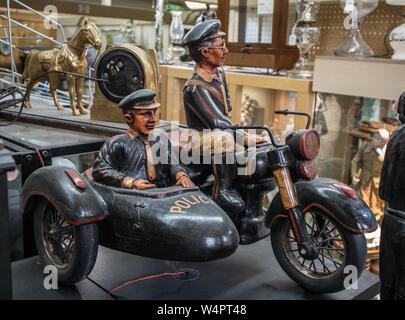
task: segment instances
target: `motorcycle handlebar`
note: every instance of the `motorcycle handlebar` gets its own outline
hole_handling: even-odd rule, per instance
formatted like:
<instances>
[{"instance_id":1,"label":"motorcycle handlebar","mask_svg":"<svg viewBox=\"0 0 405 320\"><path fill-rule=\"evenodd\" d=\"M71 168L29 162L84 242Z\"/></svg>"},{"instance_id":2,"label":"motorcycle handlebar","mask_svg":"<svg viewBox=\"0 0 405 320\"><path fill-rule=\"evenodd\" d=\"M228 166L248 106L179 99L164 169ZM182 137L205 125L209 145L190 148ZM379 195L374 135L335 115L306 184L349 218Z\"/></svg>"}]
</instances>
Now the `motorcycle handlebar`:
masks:
<instances>
[{"instance_id":1,"label":"motorcycle handlebar","mask_svg":"<svg viewBox=\"0 0 405 320\"><path fill-rule=\"evenodd\" d=\"M281 145L277 145L271 132L269 128L264 126L240 126L234 125L227 128L235 130L238 129L261 129L266 130L274 147L281 147ZM285 115L292 114L305 116L308 118L307 123L305 129L308 129L310 125L311 121L311 117L309 114L301 112L290 111L287 109L283 110L276 110L275 113Z\"/></svg>"},{"instance_id":2,"label":"motorcycle handlebar","mask_svg":"<svg viewBox=\"0 0 405 320\"><path fill-rule=\"evenodd\" d=\"M308 118L307 123L305 129L308 129L310 125L311 120L311 116L309 114L301 112L290 111L287 109L283 110L278 110L274 112L277 114L287 115L289 114L302 115L307 117Z\"/></svg>"},{"instance_id":3,"label":"motorcycle handlebar","mask_svg":"<svg viewBox=\"0 0 405 320\"><path fill-rule=\"evenodd\" d=\"M271 132L269 128L264 126L240 126L234 125L236 126L231 126L227 128L230 129L261 129L266 130L269 136L273 146L275 147L279 147L282 145L277 145Z\"/></svg>"}]
</instances>

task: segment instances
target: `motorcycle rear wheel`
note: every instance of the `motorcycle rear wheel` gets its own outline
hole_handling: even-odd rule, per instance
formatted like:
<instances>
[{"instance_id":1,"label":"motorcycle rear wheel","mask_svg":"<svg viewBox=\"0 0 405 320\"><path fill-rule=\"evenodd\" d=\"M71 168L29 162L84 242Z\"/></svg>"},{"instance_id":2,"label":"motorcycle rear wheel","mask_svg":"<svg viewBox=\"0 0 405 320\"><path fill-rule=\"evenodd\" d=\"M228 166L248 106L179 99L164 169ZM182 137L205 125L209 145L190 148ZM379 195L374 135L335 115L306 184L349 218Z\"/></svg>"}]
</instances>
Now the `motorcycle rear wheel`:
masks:
<instances>
[{"instance_id":1,"label":"motorcycle rear wheel","mask_svg":"<svg viewBox=\"0 0 405 320\"><path fill-rule=\"evenodd\" d=\"M296 241L291 228L290 220L285 218L280 218L276 220L272 227L271 236L272 247L276 258L282 268L287 274L291 278L306 290L317 293L330 293L340 291L353 284L352 278L357 274L358 279L364 269L366 261L367 247L366 240L364 234L360 234L354 233L344 228L334 219L315 207L305 213L305 220L308 234L318 247L319 251L319 256L313 260L306 260L299 254Z\"/></svg>"},{"instance_id":2,"label":"motorcycle rear wheel","mask_svg":"<svg viewBox=\"0 0 405 320\"><path fill-rule=\"evenodd\" d=\"M69 224L55 207L47 200L44 198L39 201L34 213L34 230L35 240L40 260L43 266L51 265L56 266L58 283L69 285L73 284L83 279L90 273L94 266L98 251L98 226L94 223L75 226Z\"/></svg>"}]
</instances>

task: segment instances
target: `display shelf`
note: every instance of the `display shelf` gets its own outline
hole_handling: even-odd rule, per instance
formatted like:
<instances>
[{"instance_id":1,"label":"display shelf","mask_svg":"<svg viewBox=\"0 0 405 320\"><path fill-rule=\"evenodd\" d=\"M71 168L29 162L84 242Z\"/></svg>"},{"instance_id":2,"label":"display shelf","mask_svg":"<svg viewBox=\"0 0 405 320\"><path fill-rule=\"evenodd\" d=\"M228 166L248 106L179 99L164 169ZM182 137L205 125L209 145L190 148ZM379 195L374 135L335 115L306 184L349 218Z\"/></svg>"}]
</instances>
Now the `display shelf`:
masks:
<instances>
[{"instance_id":1,"label":"display shelf","mask_svg":"<svg viewBox=\"0 0 405 320\"><path fill-rule=\"evenodd\" d=\"M122 133L126 131L128 127L125 123L112 122L95 120L90 119L90 114L89 109L87 114L78 116L73 115L70 106L65 106L65 110L58 110L51 99L43 99L39 97L31 97L31 103L33 107L30 109L23 108L22 112L18 120L20 122L27 122L31 124L35 124L47 127L77 131L84 133L107 137ZM20 108L10 108L0 111L0 118L10 121L15 120Z\"/></svg>"},{"instance_id":2,"label":"display shelf","mask_svg":"<svg viewBox=\"0 0 405 320\"><path fill-rule=\"evenodd\" d=\"M314 92L320 92L337 94L349 96L355 96L391 100L396 100L404 90L403 78L405 73L405 60L394 60L378 58L359 59L351 58L327 56L318 56L315 60L313 86L312 88Z\"/></svg>"}]
</instances>

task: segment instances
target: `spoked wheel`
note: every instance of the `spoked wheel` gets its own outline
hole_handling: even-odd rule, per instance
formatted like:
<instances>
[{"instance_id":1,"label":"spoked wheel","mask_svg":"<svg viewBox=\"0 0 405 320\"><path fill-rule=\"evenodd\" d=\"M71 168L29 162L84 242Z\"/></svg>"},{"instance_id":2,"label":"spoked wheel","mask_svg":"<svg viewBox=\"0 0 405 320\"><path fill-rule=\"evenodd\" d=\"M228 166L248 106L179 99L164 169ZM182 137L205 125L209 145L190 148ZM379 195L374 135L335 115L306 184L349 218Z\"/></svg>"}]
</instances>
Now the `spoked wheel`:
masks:
<instances>
[{"instance_id":1,"label":"spoked wheel","mask_svg":"<svg viewBox=\"0 0 405 320\"><path fill-rule=\"evenodd\" d=\"M98 248L98 229L95 223L76 226L69 224L55 207L50 202L45 199L41 199L35 211L34 222L34 234L39 256L44 266L49 265L53 265L57 268L58 274L58 281L65 284L72 284L81 280L87 276L91 271L94 265L96 259Z\"/></svg>"},{"instance_id":2,"label":"spoked wheel","mask_svg":"<svg viewBox=\"0 0 405 320\"><path fill-rule=\"evenodd\" d=\"M292 231L289 219L278 219L272 227L272 245L274 253L280 265L287 274L300 285L306 289L314 292L323 293L337 292L344 289L344 281L346 277L352 274L353 269L346 269L346 266L354 266L357 270L357 275L359 277L365 266L367 249L364 234L356 234L344 228L329 216L317 209L313 209L305 212L305 221L308 234L317 246L319 250L319 256L313 260L305 259L299 254L298 250L297 241Z\"/></svg>"},{"instance_id":3,"label":"spoked wheel","mask_svg":"<svg viewBox=\"0 0 405 320\"><path fill-rule=\"evenodd\" d=\"M42 235L46 253L53 264L59 268L66 268L71 264L73 259L75 246L75 234L73 225L68 224L55 208L49 207L49 202L43 216L43 230Z\"/></svg>"}]
</instances>

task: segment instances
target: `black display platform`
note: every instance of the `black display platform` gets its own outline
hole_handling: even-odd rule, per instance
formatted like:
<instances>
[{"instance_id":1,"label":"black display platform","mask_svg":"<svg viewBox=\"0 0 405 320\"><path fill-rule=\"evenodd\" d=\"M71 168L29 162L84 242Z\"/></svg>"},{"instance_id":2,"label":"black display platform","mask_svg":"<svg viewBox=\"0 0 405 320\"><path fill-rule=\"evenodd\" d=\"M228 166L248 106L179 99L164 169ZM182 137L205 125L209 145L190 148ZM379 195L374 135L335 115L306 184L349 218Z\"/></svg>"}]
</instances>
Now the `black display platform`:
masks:
<instances>
[{"instance_id":1,"label":"black display platform","mask_svg":"<svg viewBox=\"0 0 405 320\"><path fill-rule=\"evenodd\" d=\"M332 294L311 294L300 287L286 275L276 261L271 248L270 240L268 238L258 243L246 246L240 246L232 256L224 259L210 262L198 263L177 262L145 258L116 251L100 246L96 265L88 278L70 287L59 286L57 290L52 289L46 290L43 285L43 274L37 257L17 261L12 264L13 281L13 298L24 300L95 300L120 299L143 300L243 300L369 300L379 294L379 277L369 272L364 271L358 282L358 289L351 289ZM171 273L180 271L185 268L190 270L199 276L195 279L183 280L174 276L165 276L147 279L122 287L110 295L109 291L129 281L164 273Z\"/></svg>"}]
</instances>

